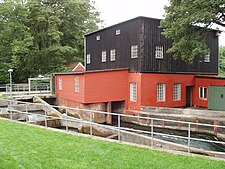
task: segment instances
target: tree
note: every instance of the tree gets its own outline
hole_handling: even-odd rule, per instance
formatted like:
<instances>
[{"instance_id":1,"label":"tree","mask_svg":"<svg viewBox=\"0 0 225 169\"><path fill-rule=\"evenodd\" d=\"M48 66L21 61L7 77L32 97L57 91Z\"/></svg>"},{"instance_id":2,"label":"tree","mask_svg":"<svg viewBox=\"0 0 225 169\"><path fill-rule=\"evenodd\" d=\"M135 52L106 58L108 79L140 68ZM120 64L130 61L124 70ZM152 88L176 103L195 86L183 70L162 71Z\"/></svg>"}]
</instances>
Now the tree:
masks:
<instances>
[{"instance_id":1,"label":"tree","mask_svg":"<svg viewBox=\"0 0 225 169\"><path fill-rule=\"evenodd\" d=\"M219 55L220 56L219 61L219 76L224 77L225 77L225 46L220 46L220 50Z\"/></svg>"},{"instance_id":2,"label":"tree","mask_svg":"<svg viewBox=\"0 0 225 169\"><path fill-rule=\"evenodd\" d=\"M83 36L87 33L94 31L98 29L98 23L102 23L99 18L99 13L95 10L93 2L90 0L5 0L0 3L0 50L2 51L0 54L0 61L7 65L6 67L10 67L14 69L14 81L22 81L32 76L36 76L39 74L45 74L53 72L65 70L65 65L70 62L83 60ZM5 81L5 80L0 77L0 82Z\"/></svg>"},{"instance_id":3,"label":"tree","mask_svg":"<svg viewBox=\"0 0 225 169\"><path fill-rule=\"evenodd\" d=\"M170 0L170 6L165 7L166 14L165 19L161 21L161 27L165 30L163 34L165 37L173 39L173 46L167 51L173 55L175 59L181 59L187 62L191 62L197 57L201 55L205 56L208 52L208 48L205 42L205 38L208 30L209 32L209 28L212 28L212 25L217 25L225 27L225 9L224 0ZM200 30L198 26L202 27Z\"/></svg>"}]
</instances>

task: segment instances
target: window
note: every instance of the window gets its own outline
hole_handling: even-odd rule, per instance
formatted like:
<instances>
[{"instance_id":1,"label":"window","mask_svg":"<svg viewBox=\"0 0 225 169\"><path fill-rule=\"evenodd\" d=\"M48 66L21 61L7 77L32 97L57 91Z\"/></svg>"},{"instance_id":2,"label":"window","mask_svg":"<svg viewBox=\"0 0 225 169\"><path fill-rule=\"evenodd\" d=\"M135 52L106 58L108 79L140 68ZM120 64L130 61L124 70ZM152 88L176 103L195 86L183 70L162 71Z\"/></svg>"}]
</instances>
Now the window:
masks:
<instances>
[{"instance_id":1,"label":"window","mask_svg":"<svg viewBox=\"0 0 225 169\"><path fill-rule=\"evenodd\" d=\"M110 61L115 61L116 51L117 50L114 49L110 50Z\"/></svg>"},{"instance_id":2,"label":"window","mask_svg":"<svg viewBox=\"0 0 225 169\"><path fill-rule=\"evenodd\" d=\"M165 101L166 86L164 83L158 83L157 86L157 101Z\"/></svg>"},{"instance_id":3,"label":"window","mask_svg":"<svg viewBox=\"0 0 225 169\"><path fill-rule=\"evenodd\" d=\"M173 100L181 100L181 84L179 83L175 83L174 85L173 96Z\"/></svg>"},{"instance_id":4,"label":"window","mask_svg":"<svg viewBox=\"0 0 225 169\"><path fill-rule=\"evenodd\" d=\"M138 58L138 45L134 45L132 46L131 47L131 58Z\"/></svg>"},{"instance_id":5,"label":"window","mask_svg":"<svg viewBox=\"0 0 225 169\"><path fill-rule=\"evenodd\" d=\"M136 102L137 92L137 90L136 83L130 83L130 101L135 102Z\"/></svg>"},{"instance_id":6,"label":"window","mask_svg":"<svg viewBox=\"0 0 225 169\"><path fill-rule=\"evenodd\" d=\"M117 30L116 31L116 35L120 35L120 29L119 29Z\"/></svg>"},{"instance_id":7,"label":"window","mask_svg":"<svg viewBox=\"0 0 225 169\"><path fill-rule=\"evenodd\" d=\"M204 61L205 62L210 62L210 54L209 52L206 56L205 54Z\"/></svg>"},{"instance_id":8,"label":"window","mask_svg":"<svg viewBox=\"0 0 225 169\"><path fill-rule=\"evenodd\" d=\"M155 58L159 59L163 59L163 46L156 46L155 49Z\"/></svg>"},{"instance_id":9,"label":"window","mask_svg":"<svg viewBox=\"0 0 225 169\"><path fill-rule=\"evenodd\" d=\"M90 64L91 63L90 58L91 57L90 54L87 54L86 61L87 64Z\"/></svg>"},{"instance_id":10,"label":"window","mask_svg":"<svg viewBox=\"0 0 225 169\"><path fill-rule=\"evenodd\" d=\"M207 99L207 88L205 87L199 87L199 98L205 100Z\"/></svg>"},{"instance_id":11,"label":"window","mask_svg":"<svg viewBox=\"0 0 225 169\"><path fill-rule=\"evenodd\" d=\"M59 78L59 90L62 90L62 78Z\"/></svg>"},{"instance_id":12,"label":"window","mask_svg":"<svg viewBox=\"0 0 225 169\"><path fill-rule=\"evenodd\" d=\"M74 92L79 93L79 89L80 91L79 86L79 78L77 77L75 77L74 82L75 86L74 84L75 90L76 91Z\"/></svg>"},{"instance_id":13,"label":"window","mask_svg":"<svg viewBox=\"0 0 225 169\"><path fill-rule=\"evenodd\" d=\"M100 36L96 36L96 40L99 41L100 40Z\"/></svg>"},{"instance_id":14,"label":"window","mask_svg":"<svg viewBox=\"0 0 225 169\"><path fill-rule=\"evenodd\" d=\"M106 62L106 51L102 51L102 62Z\"/></svg>"}]
</instances>

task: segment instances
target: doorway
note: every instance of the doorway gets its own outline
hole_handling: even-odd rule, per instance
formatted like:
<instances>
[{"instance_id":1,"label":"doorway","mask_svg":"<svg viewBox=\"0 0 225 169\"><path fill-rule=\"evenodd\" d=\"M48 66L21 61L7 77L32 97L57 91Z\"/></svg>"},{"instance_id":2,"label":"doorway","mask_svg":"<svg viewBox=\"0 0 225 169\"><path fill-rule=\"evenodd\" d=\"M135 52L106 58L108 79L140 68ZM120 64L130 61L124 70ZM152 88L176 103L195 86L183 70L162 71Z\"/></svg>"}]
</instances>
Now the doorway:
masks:
<instances>
[{"instance_id":1,"label":"doorway","mask_svg":"<svg viewBox=\"0 0 225 169\"><path fill-rule=\"evenodd\" d=\"M116 102L111 102L111 112L120 114L124 114L125 112L125 101L114 101ZM118 125L118 116L116 115L112 115L112 124L114 125Z\"/></svg>"},{"instance_id":2,"label":"doorway","mask_svg":"<svg viewBox=\"0 0 225 169\"><path fill-rule=\"evenodd\" d=\"M191 107L192 105L192 88L194 87L190 86L186 86L186 107Z\"/></svg>"}]
</instances>

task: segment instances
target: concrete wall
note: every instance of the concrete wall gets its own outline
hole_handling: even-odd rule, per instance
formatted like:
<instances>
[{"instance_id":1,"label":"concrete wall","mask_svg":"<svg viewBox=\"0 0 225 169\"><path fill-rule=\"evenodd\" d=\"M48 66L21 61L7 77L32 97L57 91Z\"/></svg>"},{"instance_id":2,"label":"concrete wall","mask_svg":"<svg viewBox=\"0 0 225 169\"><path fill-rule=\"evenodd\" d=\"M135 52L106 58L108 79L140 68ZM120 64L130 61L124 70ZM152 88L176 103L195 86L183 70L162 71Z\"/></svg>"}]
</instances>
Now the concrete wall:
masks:
<instances>
[{"instance_id":1,"label":"concrete wall","mask_svg":"<svg viewBox=\"0 0 225 169\"><path fill-rule=\"evenodd\" d=\"M225 128L221 128L216 126L217 124L218 125L225 126L225 113L222 111L212 111L208 110L190 109L160 108L152 107L142 107L142 111L135 115L138 116L143 117L158 118L162 120L158 121L155 121L153 125L160 128L164 128L180 130L188 130L188 128L187 124L181 123L178 121L190 122L197 123L191 125L191 131L192 131L200 133L204 133L214 135L221 139L221 140L225 140ZM150 126L150 121L148 120L142 120L138 118L124 118L124 120L130 122L141 125L146 126ZM205 126L201 125L201 123L205 124L214 125L216 125L215 126ZM168 122L165 120L174 120L179 122Z\"/></svg>"}]
</instances>

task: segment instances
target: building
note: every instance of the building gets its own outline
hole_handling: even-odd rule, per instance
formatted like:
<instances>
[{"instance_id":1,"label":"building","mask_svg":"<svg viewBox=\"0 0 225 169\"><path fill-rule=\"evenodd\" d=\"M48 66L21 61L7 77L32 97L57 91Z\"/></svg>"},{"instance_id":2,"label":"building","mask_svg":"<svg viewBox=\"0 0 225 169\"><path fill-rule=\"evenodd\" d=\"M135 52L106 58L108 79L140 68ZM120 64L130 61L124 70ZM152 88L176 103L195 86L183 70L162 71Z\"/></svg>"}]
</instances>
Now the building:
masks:
<instances>
[{"instance_id":1,"label":"building","mask_svg":"<svg viewBox=\"0 0 225 169\"><path fill-rule=\"evenodd\" d=\"M225 84L225 79L218 78L218 38L217 31L211 30L204 39L210 50L209 55L197 57L192 64L188 64L180 60L174 60L166 51L172 45L172 41L166 38L161 34L163 30L159 28L160 20L151 18L142 17L138 17L112 26L92 33L85 36L85 71L56 73L55 76L57 101L59 105L101 110L106 111L123 113L141 110L141 106L174 107L188 107L192 106L208 108L209 86L224 86ZM213 109L215 104L210 104ZM222 95L216 96L221 99ZM215 88L211 87L212 92Z\"/></svg>"}]
</instances>

